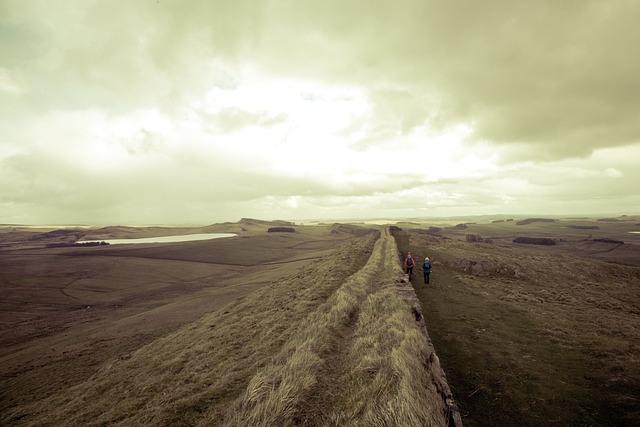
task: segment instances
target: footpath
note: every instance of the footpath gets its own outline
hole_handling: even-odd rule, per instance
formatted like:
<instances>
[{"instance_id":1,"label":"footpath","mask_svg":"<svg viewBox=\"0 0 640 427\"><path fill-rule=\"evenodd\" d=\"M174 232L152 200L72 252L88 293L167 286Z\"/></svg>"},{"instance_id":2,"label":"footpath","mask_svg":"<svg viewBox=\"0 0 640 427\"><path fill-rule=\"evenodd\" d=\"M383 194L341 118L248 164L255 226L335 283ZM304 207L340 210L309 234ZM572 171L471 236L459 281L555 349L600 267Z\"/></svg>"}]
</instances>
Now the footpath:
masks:
<instances>
[{"instance_id":1,"label":"footpath","mask_svg":"<svg viewBox=\"0 0 640 427\"><path fill-rule=\"evenodd\" d=\"M241 399L237 401L228 424L234 426L257 425L288 425L290 420L295 425L404 426L462 426L462 421L424 323L424 317L414 290L401 268L397 244L389 229L384 229L365 266L347 279L328 300L311 315L303 328L284 346L278 357L253 377Z\"/></svg>"}]
</instances>

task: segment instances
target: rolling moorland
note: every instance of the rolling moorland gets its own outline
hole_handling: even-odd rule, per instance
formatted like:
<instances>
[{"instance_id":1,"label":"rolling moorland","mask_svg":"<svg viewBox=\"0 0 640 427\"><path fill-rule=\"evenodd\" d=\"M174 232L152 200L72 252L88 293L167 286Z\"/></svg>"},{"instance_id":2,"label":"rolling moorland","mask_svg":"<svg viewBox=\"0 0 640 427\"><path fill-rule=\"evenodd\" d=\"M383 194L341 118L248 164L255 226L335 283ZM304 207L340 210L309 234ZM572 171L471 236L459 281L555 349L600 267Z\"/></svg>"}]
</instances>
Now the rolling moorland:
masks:
<instances>
[{"instance_id":1,"label":"rolling moorland","mask_svg":"<svg viewBox=\"0 0 640 427\"><path fill-rule=\"evenodd\" d=\"M426 227L419 224L404 223L396 234L399 246L404 251L412 250L420 262L427 255L434 264L429 287L424 285L419 273L413 283L424 310L428 330L440 357L454 395L459 404L465 426L517 425L522 426L640 426L640 234L628 233L640 230L639 217L614 218L566 218L555 220L499 220ZM552 240L555 244L519 244L513 242L520 237Z\"/></svg>"},{"instance_id":2,"label":"rolling moorland","mask_svg":"<svg viewBox=\"0 0 640 427\"><path fill-rule=\"evenodd\" d=\"M464 220L434 220L396 223L391 238L386 228L361 224L322 224L298 227L288 223L247 220L192 229L112 227L100 229L30 229L13 226L0 227L0 285L2 289L0 376L0 425L457 425L461 414L465 426L523 425L603 426L640 425L640 233L640 217L536 219L489 217ZM206 232L236 232L233 238L185 243L75 247L75 241ZM399 250L432 259L434 267L429 287L423 284L419 268L410 287L400 269ZM271 228L295 228L295 232L266 232ZM458 407L452 404L450 387Z\"/></svg>"},{"instance_id":3,"label":"rolling moorland","mask_svg":"<svg viewBox=\"0 0 640 427\"><path fill-rule=\"evenodd\" d=\"M83 247L46 247L50 240L73 234L75 240L82 231L27 233L20 238L14 229L7 238L1 268L4 291L13 297L5 302L3 321L6 333L2 359L2 424L7 425L219 425L231 426L316 425L447 425L448 419L459 420L443 373L429 341L416 295L401 271L396 243L387 230L343 225L296 227L294 232L267 232L274 224L245 219L239 223L217 227L240 234L233 238L188 243ZM113 234L136 233L120 226ZM86 238L112 230L98 230Z\"/></svg>"}]
</instances>

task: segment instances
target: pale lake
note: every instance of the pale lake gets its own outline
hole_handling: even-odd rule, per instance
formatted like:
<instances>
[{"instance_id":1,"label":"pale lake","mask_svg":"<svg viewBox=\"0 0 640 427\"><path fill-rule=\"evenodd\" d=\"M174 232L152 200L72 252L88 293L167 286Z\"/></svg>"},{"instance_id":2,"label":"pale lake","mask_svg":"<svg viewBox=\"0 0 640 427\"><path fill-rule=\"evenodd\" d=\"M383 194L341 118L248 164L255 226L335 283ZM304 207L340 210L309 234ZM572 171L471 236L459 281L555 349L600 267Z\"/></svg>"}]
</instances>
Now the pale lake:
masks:
<instances>
[{"instance_id":1,"label":"pale lake","mask_svg":"<svg viewBox=\"0 0 640 427\"><path fill-rule=\"evenodd\" d=\"M180 235L129 239L108 239L98 240L78 241L78 243L86 243L105 242L109 244L130 244L153 243L172 243L192 241L216 239L236 236L236 234L230 233L205 233L203 234L194 234Z\"/></svg>"}]
</instances>

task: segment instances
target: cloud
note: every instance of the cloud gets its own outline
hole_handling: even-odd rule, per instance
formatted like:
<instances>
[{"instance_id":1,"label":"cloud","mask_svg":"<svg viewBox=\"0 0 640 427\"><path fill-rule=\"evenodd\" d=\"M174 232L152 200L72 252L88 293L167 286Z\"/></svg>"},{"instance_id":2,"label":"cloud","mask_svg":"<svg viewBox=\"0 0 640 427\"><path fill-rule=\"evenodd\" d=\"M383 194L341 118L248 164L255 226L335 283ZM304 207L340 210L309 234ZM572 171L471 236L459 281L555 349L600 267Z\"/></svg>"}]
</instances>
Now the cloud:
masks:
<instances>
[{"instance_id":1,"label":"cloud","mask_svg":"<svg viewBox=\"0 0 640 427\"><path fill-rule=\"evenodd\" d=\"M324 6L287 5L289 19L281 32L269 32L269 21L264 25L260 45L268 57L262 62L280 73L298 73L320 77L327 74L350 83L358 81L377 91L376 107L386 123L390 123L389 113L395 111L394 129L405 132L424 123L451 125L473 122L477 138L499 144L516 144L525 146L520 157L545 159L584 156L600 146L619 146L635 142L639 133L638 100L630 94L637 92L640 63L629 51L629 41L637 38L639 33L633 17L640 11L640 5L629 1L610 4L593 1L579 1L521 3L494 1L480 4L453 2L406 2L390 5L379 2L351 2L349 8L326 2ZM303 27L311 29L302 37L294 37ZM278 55L275 45L288 54ZM299 61L307 55L310 61Z\"/></svg>"},{"instance_id":2,"label":"cloud","mask_svg":"<svg viewBox=\"0 0 640 427\"><path fill-rule=\"evenodd\" d=\"M3 92L11 94L20 94L28 91L24 83L21 79L8 70L0 67L0 92Z\"/></svg>"},{"instance_id":3,"label":"cloud","mask_svg":"<svg viewBox=\"0 0 640 427\"><path fill-rule=\"evenodd\" d=\"M630 52L628 43L639 34L633 18L640 10L636 2L624 1L609 5L598 1L565 1L557 2L516 3L503 1L475 4L406 1L394 5L379 1L353 1L347 5L329 2L269 2L258 5L246 1L190 2L189 7L169 3L163 5L139 2L124 9L110 2L86 2L83 8L62 8L55 14L49 14L46 6L28 8L9 21L15 25L33 26L26 19L27 13L34 13L36 22L46 20L50 26L39 29L42 54L38 59L40 76L53 80L67 91L78 85L90 93L90 100L77 96L78 104L93 102L165 105L167 109L213 84L233 84L234 76L244 67L290 79L317 80L368 88L380 121L375 126L387 136L406 133L423 124L447 126L473 122L477 138L500 144L524 144L523 156L541 158L583 156L599 146L622 145L636 141L640 128L637 97L640 63Z\"/></svg>"},{"instance_id":4,"label":"cloud","mask_svg":"<svg viewBox=\"0 0 640 427\"><path fill-rule=\"evenodd\" d=\"M609 204L628 210L634 206L638 174L630 161L640 142L639 62L629 42L640 37L635 21L640 5L632 0L605 3L595 0L458 2L357 0L346 2L272 0L258 3L247 0L124 3L99 0L56 3L35 0L26 2L4 2L0 7L0 106L8 118L0 125L1 209L17 221L23 218L111 218L202 219L254 210L265 215L274 210L290 216L379 213L418 214L507 209L563 209L562 200L571 200L576 209L600 209L602 199L618 200Z\"/></svg>"}]
</instances>

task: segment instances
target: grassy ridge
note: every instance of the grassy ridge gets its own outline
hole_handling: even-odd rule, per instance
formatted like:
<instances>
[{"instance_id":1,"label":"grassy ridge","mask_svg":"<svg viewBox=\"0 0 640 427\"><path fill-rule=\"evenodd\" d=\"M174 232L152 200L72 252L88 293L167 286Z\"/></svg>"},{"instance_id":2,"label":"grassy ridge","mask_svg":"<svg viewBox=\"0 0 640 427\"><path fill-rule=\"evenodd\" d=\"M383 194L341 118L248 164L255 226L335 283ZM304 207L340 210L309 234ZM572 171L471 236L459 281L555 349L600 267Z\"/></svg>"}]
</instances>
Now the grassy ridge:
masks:
<instances>
[{"instance_id":1,"label":"grassy ridge","mask_svg":"<svg viewBox=\"0 0 640 427\"><path fill-rule=\"evenodd\" d=\"M13 242L6 248L0 248L0 290L4 296L0 304L0 394L0 414L5 414L9 408L27 404L86 380L106 361L135 350L219 308L240 297L289 275L330 252L354 237L350 232L335 233L328 227L307 227L287 236L268 233L263 228L235 238L212 240L205 244L200 242L142 245L121 245L104 248L31 248L32 230L10 238ZM5 242L6 233L0 232L0 242Z\"/></svg>"},{"instance_id":2,"label":"grassy ridge","mask_svg":"<svg viewBox=\"0 0 640 427\"><path fill-rule=\"evenodd\" d=\"M401 426L444 425L444 406L425 363L431 355L431 351L412 313L411 308L398 292L398 279L402 274L398 262L398 253L394 238L387 231L377 243L366 266L349 278L305 323L303 328L287 342L273 362L256 374L242 396L228 411L230 426L350 425L355 426L395 425Z\"/></svg>"},{"instance_id":3,"label":"grassy ridge","mask_svg":"<svg viewBox=\"0 0 640 427\"><path fill-rule=\"evenodd\" d=\"M442 382L441 373L430 369L437 361L414 306L403 295L403 274L400 268L397 245L386 229L380 238L377 233L354 240L298 272L250 294L195 322L102 366L91 378L57 395L3 414L2 424L47 426L84 425L200 425L248 426L339 425L361 426L390 425L414 426L446 425L446 409L438 387Z\"/></svg>"},{"instance_id":4,"label":"grassy ridge","mask_svg":"<svg viewBox=\"0 0 640 427\"><path fill-rule=\"evenodd\" d=\"M361 303L350 346L345 356L344 369L337 380L341 393L329 418L329 425L370 426L382 425L407 426L444 425L446 411L438 386L443 380L435 354L430 346L421 324L410 304L402 295L403 274L398 263L398 250L394 239L389 239L381 243L381 271L386 272L386 276L378 275L373 281L376 285Z\"/></svg>"},{"instance_id":5,"label":"grassy ridge","mask_svg":"<svg viewBox=\"0 0 640 427\"><path fill-rule=\"evenodd\" d=\"M252 375L273 357L305 318L327 299L347 277L362 266L369 256L376 236L369 236L348 244L300 272L287 277L229 305L196 322L106 365L92 378L62 394L4 415L3 422L9 421L16 425L193 425L206 414L207 419L218 420L223 416L224 408L245 389Z\"/></svg>"}]
</instances>

